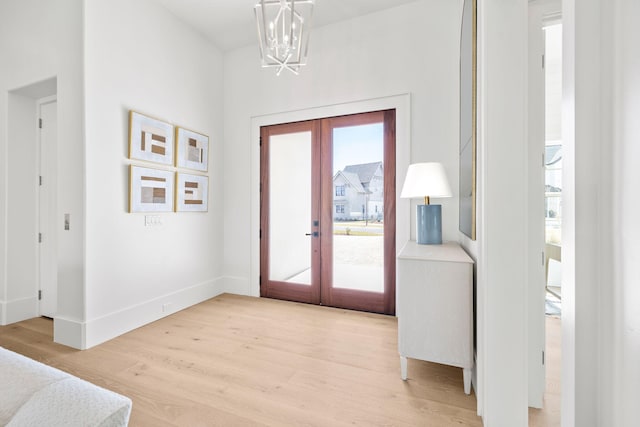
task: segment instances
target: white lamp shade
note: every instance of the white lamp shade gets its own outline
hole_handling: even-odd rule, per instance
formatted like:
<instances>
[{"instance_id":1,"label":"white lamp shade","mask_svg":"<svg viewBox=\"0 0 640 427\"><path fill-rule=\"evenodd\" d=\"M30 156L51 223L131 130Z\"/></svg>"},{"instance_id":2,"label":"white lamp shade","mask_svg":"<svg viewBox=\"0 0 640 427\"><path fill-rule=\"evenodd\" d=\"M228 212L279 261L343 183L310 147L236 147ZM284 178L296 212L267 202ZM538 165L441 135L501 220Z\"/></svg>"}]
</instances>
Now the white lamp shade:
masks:
<instances>
[{"instance_id":1,"label":"white lamp shade","mask_svg":"<svg viewBox=\"0 0 640 427\"><path fill-rule=\"evenodd\" d=\"M423 198L427 196L431 198L443 198L452 197L452 193L442 164L435 162L428 162L426 163L416 163L409 166L401 194L401 198Z\"/></svg>"}]
</instances>

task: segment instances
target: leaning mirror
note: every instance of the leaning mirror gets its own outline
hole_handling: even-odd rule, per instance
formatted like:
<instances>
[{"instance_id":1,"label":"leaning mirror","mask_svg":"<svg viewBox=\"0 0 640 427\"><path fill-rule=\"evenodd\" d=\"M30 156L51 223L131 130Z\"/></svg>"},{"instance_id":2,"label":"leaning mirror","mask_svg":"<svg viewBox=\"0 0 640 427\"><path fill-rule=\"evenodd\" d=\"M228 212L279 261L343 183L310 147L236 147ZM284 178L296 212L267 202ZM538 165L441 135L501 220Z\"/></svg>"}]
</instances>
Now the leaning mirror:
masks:
<instances>
[{"instance_id":1,"label":"leaning mirror","mask_svg":"<svg viewBox=\"0 0 640 427\"><path fill-rule=\"evenodd\" d=\"M461 30L460 55L460 107L459 184L459 230L472 239L476 240L476 92L476 0L464 0Z\"/></svg>"}]
</instances>

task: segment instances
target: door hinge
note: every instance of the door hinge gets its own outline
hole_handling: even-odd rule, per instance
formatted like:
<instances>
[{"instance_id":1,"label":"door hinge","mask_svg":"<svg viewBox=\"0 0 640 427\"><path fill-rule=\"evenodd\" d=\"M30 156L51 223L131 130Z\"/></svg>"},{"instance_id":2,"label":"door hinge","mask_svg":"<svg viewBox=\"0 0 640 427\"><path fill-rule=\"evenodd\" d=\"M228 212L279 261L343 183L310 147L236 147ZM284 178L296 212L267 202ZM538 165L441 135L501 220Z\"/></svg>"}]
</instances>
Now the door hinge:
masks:
<instances>
[{"instance_id":1,"label":"door hinge","mask_svg":"<svg viewBox=\"0 0 640 427\"><path fill-rule=\"evenodd\" d=\"M545 363L545 352L543 349L542 354L542 364L544 367Z\"/></svg>"},{"instance_id":2,"label":"door hinge","mask_svg":"<svg viewBox=\"0 0 640 427\"><path fill-rule=\"evenodd\" d=\"M261 287L262 283L262 277L260 274L259 279L259 284Z\"/></svg>"},{"instance_id":3,"label":"door hinge","mask_svg":"<svg viewBox=\"0 0 640 427\"><path fill-rule=\"evenodd\" d=\"M39 177L39 184L41 187L43 183L43 179L41 175Z\"/></svg>"},{"instance_id":4,"label":"door hinge","mask_svg":"<svg viewBox=\"0 0 640 427\"><path fill-rule=\"evenodd\" d=\"M545 154L543 153L541 154L542 160L542 166L544 169L546 165L545 162L546 164L545 159Z\"/></svg>"},{"instance_id":5,"label":"door hinge","mask_svg":"<svg viewBox=\"0 0 640 427\"><path fill-rule=\"evenodd\" d=\"M43 122L42 118L39 118L38 121L38 125L41 130L43 127Z\"/></svg>"},{"instance_id":6,"label":"door hinge","mask_svg":"<svg viewBox=\"0 0 640 427\"><path fill-rule=\"evenodd\" d=\"M42 300L42 290L39 290L38 293L38 300Z\"/></svg>"},{"instance_id":7,"label":"door hinge","mask_svg":"<svg viewBox=\"0 0 640 427\"><path fill-rule=\"evenodd\" d=\"M259 237L261 240L262 236L262 229L260 229L259 233Z\"/></svg>"},{"instance_id":8,"label":"door hinge","mask_svg":"<svg viewBox=\"0 0 640 427\"><path fill-rule=\"evenodd\" d=\"M545 254L543 250L541 253L541 263L544 267L545 263Z\"/></svg>"},{"instance_id":9,"label":"door hinge","mask_svg":"<svg viewBox=\"0 0 640 427\"><path fill-rule=\"evenodd\" d=\"M262 137L260 137L259 140L259 146L262 147Z\"/></svg>"},{"instance_id":10,"label":"door hinge","mask_svg":"<svg viewBox=\"0 0 640 427\"><path fill-rule=\"evenodd\" d=\"M42 243L42 233L38 233L38 243Z\"/></svg>"},{"instance_id":11,"label":"door hinge","mask_svg":"<svg viewBox=\"0 0 640 427\"><path fill-rule=\"evenodd\" d=\"M545 66L545 54L542 54L542 67L544 70Z\"/></svg>"}]
</instances>

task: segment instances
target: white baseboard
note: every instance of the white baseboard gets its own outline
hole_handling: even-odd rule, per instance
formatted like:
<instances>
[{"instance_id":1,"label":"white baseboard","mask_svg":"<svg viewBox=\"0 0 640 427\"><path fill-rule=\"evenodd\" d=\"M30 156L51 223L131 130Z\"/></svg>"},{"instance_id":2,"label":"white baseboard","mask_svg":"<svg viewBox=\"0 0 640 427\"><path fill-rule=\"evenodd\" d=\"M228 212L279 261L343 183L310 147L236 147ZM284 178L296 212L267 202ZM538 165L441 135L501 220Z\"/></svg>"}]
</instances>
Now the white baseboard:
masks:
<instances>
[{"instance_id":1,"label":"white baseboard","mask_svg":"<svg viewBox=\"0 0 640 427\"><path fill-rule=\"evenodd\" d=\"M75 319L71 319L57 316L54 319L54 336L53 338L54 342L78 349L85 349L85 331L86 323Z\"/></svg>"},{"instance_id":2,"label":"white baseboard","mask_svg":"<svg viewBox=\"0 0 640 427\"><path fill-rule=\"evenodd\" d=\"M38 316L38 301L36 297L30 297L0 302L0 325L7 325Z\"/></svg>"},{"instance_id":3,"label":"white baseboard","mask_svg":"<svg viewBox=\"0 0 640 427\"><path fill-rule=\"evenodd\" d=\"M169 294L158 297L153 299L83 323L78 321L56 317L54 324L54 341L79 349L88 349L142 326L219 295L225 291L222 278L218 278Z\"/></svg>"},{"instance_id":4,"label":"white baseboard","mask_svg":"<svg viewBox=\"0 0 640 427\"><path fill-rule=\"evenodd\" d=\"M243 295L250 296L251 294L249 279L248 277L232 276L224 276L224 286L225 292L238 295Z\"/></svg>"}]
</instances>

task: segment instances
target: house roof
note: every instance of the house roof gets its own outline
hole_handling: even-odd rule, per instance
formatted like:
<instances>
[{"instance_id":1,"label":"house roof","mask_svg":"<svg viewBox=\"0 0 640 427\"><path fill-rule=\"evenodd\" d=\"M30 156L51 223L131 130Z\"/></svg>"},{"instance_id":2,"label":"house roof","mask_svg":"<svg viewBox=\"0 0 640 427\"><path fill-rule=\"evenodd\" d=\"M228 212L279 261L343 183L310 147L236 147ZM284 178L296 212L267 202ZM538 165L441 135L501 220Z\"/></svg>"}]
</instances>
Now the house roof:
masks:
<instances>
[{"instance_id":1,"label":"house roof","mask_svg":"<svg viewBox=\"0 0 640 427\"><path fill-rule=\"evenodd\" d=\"M366 192L361 183L357 174L343 171L338 171L334 177L334 183L338 175L342 175L347 183L351 185L358 193L366 193Z\"/></svg>"},{"instance_id":2,"label":"house roof","mask_svg":"<svg viewBox=\"0 0 640 427\"><path fill-rule=\"evenodd\" d=\"M378 169L378 168L382 168L382 162L373 162L364 164L350 165L346 166L343 171L347 173L352 173L358 176L360 182L364 184L369 183Z\"/></svg>"}]
</instances>

